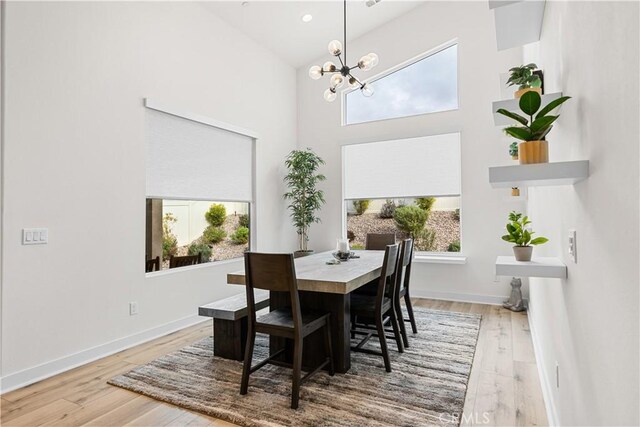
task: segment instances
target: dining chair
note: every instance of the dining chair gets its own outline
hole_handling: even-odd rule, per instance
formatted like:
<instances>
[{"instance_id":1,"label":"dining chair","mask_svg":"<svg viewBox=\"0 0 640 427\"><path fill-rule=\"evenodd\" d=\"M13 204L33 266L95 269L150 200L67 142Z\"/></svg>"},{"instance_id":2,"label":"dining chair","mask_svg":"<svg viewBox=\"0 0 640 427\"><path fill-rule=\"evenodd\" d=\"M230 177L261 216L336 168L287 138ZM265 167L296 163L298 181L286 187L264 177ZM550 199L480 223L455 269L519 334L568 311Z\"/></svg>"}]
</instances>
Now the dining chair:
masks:
<instances>
[{"instance_id":1,"label":"dining chair","mask_svg":"<svg viewBox=\"0 0 640 427\"><path fill-rule=\"evenodd\" d=\"M399 352L403 352L404 348L395 310L394 303L397 267L399 244L386 245L385 253L376 295L357 294L351 293L351 307L352 337L356 334L366 335L357 345L351 347L352 351L378 355L382 355L386 371L391 373L391 368L387 346L385 326L389 324L393 328L394 338ZM363 347L373 335L377 336L380 342L381 352Z\"/></svg>"},{"instance_id":2,"label":"dining chair","mask_svg":"<svg viewBox=\"0 0 640 427\"><path fill-rule=\"evenodd\" d=\"M411 322L413 333L417 333L417 330L409 293L409 286L411 269L413 254L413 239L404 239L401 245L400 252L398 259L398 271L396 275L396 280L394 304L403 341L404 347L409 347L408 338L405 326L405 321ZM405 320L403 314L401 306L401 298L404 298L407 309L409 319Z\"/></svg>"},{"instance_id":3,"label":"dining chair","mask_svg":"<svg viewBox=\"0 0 640 427\"><path fill-rule=\"evenodd\" d=\"M155 258L151 259L147 259L145 262L145 272L149 272L158 271L160 270L160 258L161 257L157 256Z\"/></svg>"},{"instance_id":4,"label":"dining chair","mask_svg":"<svg viewBox=\"0 0 640 427\"><path fill-rule=\"evenodd\" d=\"M286 347L272 354L252 367L252 362L256 333L262 333L285 338L293 341L293 370L291 404L292 409L298 408L300 385L328 364L330 376L334 375L333 355L331 346L330 313L307 311L302 312L300 305L293 254L276 254L245 252L245 279L248 309L249 313L248 320L247 341L243 369L240 394L247 394L250 374L269 363L280 365L284 363L274 359L283 353ZM303 346L304 338L320 329L324 329L324 345L327 356L321 364L301 378ZM291 305L289 309L276 309L256 319L254 289L261 289L278 292L289 293Z\"/></svg>"},{"instance_id":5,"label":"dining chair","mask_svg":"<svg viewBox=\"0 0 640 427\"><path fill-rule=\"evenodd\" d=\"M189 255L187 256L171 256L170 259L169 269L174 268L187 266L199 264L201 259L200 255Z\"/></svg>"},{"instance_id":6,"label":"dining chair","mask_svg":"<svg viewBox=\"0 0 640 427\"><path fill-rule=\"evenodd\" d=\"M396 235L393 233L369 233L366 235L365 246L365 250L385 250L387 245L392 245L396 243Z\"/></svg>"}]
</instances>

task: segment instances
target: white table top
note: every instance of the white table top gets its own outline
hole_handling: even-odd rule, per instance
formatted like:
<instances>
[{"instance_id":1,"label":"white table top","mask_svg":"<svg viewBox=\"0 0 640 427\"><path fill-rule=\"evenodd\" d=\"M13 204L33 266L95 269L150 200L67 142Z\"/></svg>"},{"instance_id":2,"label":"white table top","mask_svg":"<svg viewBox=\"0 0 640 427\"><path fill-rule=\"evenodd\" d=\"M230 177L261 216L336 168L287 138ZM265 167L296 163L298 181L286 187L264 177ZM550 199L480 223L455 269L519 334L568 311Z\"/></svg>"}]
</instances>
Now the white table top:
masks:
<instances>
[{"instance_id":1,"label":"white table top","mask_svg":"<svg viewBox=\"0 0 640 427\"><path fill-rule=\"evenodd\" d=\"M361 258L352 259L337 265L327 265L326 262L334 259L329 251L295 259L295 265L298 282L298 289L302 291L309 291L331 293L346 294L379 277L383 263L384 251L363 250L354 252ZM228 284L245 285L245 274L244 270L227 274Z\"/></svg>"}]
</instances>

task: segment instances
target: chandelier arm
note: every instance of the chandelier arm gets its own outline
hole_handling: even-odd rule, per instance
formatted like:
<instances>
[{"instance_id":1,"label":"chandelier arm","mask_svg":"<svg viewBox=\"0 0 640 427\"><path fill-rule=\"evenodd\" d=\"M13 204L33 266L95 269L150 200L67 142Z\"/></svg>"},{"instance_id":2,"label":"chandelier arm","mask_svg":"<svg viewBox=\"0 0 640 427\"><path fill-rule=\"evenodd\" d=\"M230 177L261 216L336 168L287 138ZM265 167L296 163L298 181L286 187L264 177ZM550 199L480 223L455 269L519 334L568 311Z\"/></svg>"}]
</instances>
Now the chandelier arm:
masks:
<instances>
[{"instance_id":1,"label":"chandelier arm","mask_svg":"<svg viewBox=\"0 0 640 427\"><path fill-rule=\"evenodd\" d=\"M344 63L340 55L337 56L339 60L342 67L346 66L345 65L345 61Z\"/></svg>"},{"instance_id":2,"label":"chandelier arm","mask_svg":"<svg viewBox=\"0 0 640 427\"><path fill-rule=\"evenodd\" d=\"M361 90L364 86L364 84L357 78L351 74L348 75L355 80L360 86L360 88Z\"/></svg>"}]
</instances>

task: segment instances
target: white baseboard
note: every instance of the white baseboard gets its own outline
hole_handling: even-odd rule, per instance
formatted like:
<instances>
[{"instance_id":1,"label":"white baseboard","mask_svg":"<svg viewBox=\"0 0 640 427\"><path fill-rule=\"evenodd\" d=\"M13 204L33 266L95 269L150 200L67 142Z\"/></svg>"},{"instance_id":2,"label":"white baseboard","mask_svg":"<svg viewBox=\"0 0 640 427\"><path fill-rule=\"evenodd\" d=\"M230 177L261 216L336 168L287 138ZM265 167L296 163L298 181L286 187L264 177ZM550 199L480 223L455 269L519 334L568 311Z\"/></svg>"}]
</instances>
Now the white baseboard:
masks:
<instances>
[{"instance_id":1,"label":"white baseboard","mask_svg":"<svg viewBox=\"0 0 640 427\"><path fill-rule=\"evenodd\" d=\"M208 319L204 319L196 314L180 319L125 337L54 360L17 372L3 376L0 380L0 394L8 392L42 380L77 367L94 361L110 355L168 334L201 322L212 321Z\"/></svg>"},{"instance_id":2,"label":"white baseboard","mask_svg":"<svg viewBox=\"0 0 640 427\"><path fill-rule=\"evenodd\" d=\"M536 362L538 373L540 380L544 403L547 415L547 422L550 427L559 426L559 422L552 391L552 384L549 382L546 368L543 362L542 351L537 333L535 327L535 320L531 310L527 310L528 319Z\"/></svg>"},{"instance_id":3,"label":"white baseboard","mask_svg":"<svg viewBox=\"0 0 640 427\"><path fill-rule=\"evenodd\" d=\"M412 297L433 299L460 302L485 304L498 305L502 305L504 300L508 299L508 297L502 296L481 295L473 294L452 293L450 292L433 291L418 289L412 287L410 293Z\"/></svg>"}]
</instances>

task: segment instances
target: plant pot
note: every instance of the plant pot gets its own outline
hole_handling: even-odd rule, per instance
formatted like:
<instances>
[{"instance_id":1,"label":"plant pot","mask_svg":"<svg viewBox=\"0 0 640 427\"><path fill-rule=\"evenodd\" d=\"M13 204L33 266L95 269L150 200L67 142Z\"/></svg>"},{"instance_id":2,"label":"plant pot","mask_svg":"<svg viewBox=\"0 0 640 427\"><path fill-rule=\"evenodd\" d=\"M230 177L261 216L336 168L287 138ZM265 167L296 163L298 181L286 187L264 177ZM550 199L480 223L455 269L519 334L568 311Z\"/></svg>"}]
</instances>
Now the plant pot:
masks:
<instances>
[{"instance_id":1,"label":"plant pot","mask_svg":"<svg viewBox=\"0 0 640 427\"><path fill-rule=\"evenodd\" d=\"M520 192L519 188L515 187L514 186L511 190L511 196L515 197L519 197L520 196Z\"/></svg>"},{"instance_id":2,"label":"plant pot","mask_svg":"<svg viewBox=\"0 0 640 427\"><path fill-rule=\"evenodd\" d=\"M516 261L531 261L532 256L533 246L514 246L513 249L514 254Z\"/></svg>"},{"instance_id":3,"label":"plant pot","mask_svg":"<svg viewBox=\"0 0 640 427\"><path fill-rule=\"evenodd\" d=\"M309 250L303 251L299 250L294 252L294 258L299 258L307 256L314 254L314 252L313 250Z\"/></svg>"},{"instance_id":4,"label":"plant pot","mask_svg":"<svg viewBox=\"0 0 640 427\"><path fill-rule=\"evenodd\" d=\"M512 160L519 160L519 156L517 155L513 155L511 156Z\"/></svg>"},{"instance_id":5,"label":"plant pot","mask_svg":"<svg viewBox=\"0 0 640 427\"><path fill-rule=\"evenodd\" d=\"M515 99L518 99L527 92L532 91L536 92L541 95L542 95L542 89L540 88L525 88L527 89L522 89L518 90L514 93Z\"/></svg>"},{"instance_id":6,"label":"plant pot","mask_svg":"<svg viewBox=\"0 0 640 427\"><path fill-rule=\"evenodd\" d=\"M519 144L519 160L520 164L526 164L547 163L549 162L548 153L548 141L524 141Z\"/></svg>"}]
</instances>

